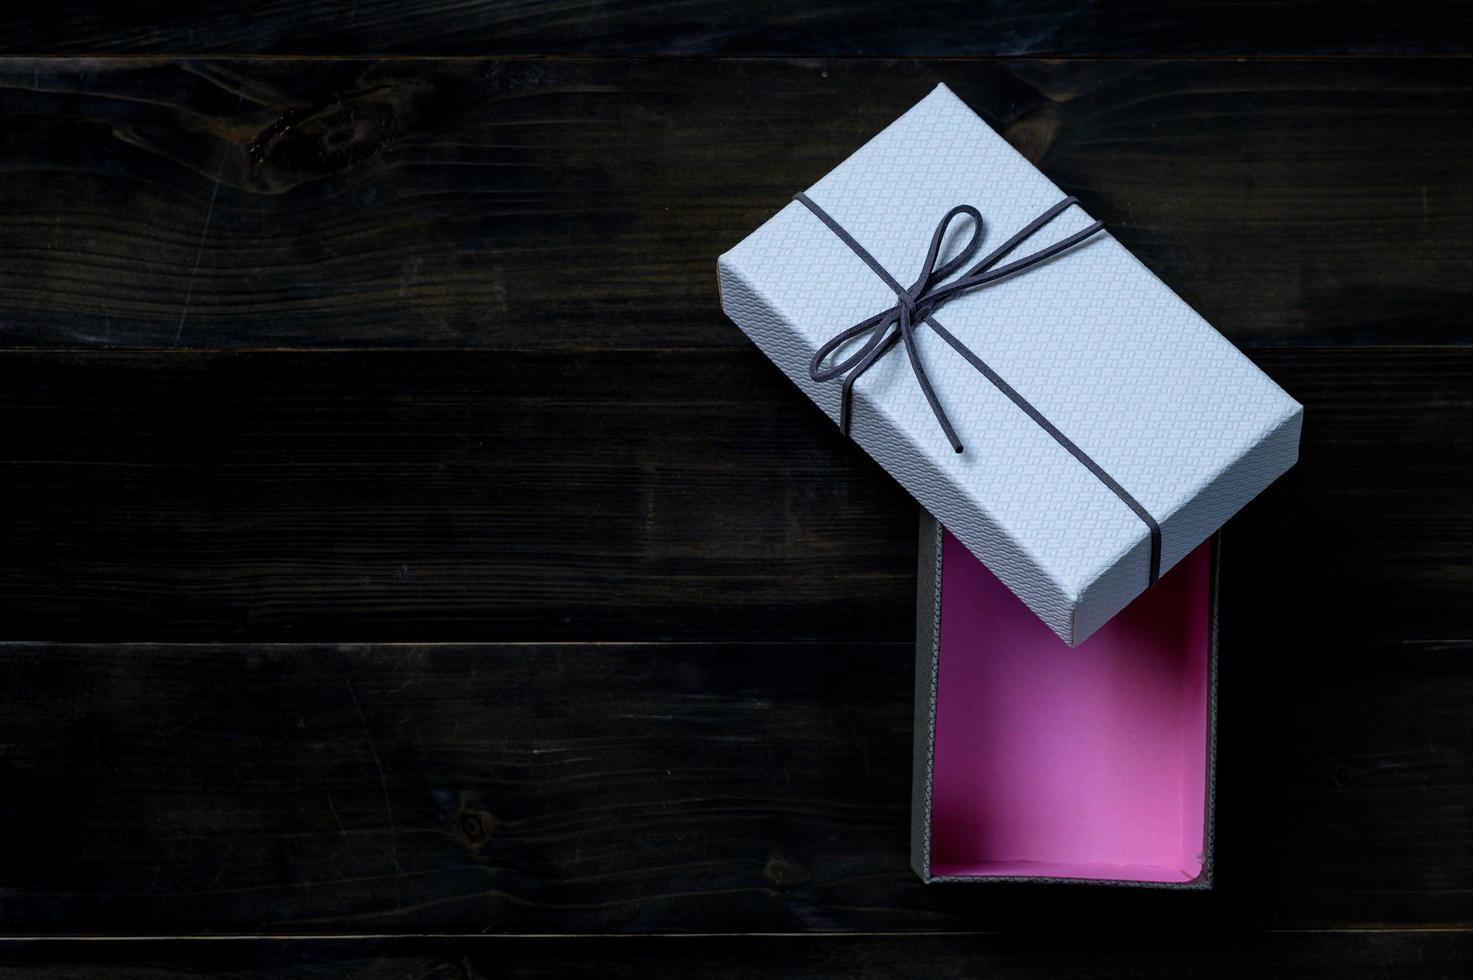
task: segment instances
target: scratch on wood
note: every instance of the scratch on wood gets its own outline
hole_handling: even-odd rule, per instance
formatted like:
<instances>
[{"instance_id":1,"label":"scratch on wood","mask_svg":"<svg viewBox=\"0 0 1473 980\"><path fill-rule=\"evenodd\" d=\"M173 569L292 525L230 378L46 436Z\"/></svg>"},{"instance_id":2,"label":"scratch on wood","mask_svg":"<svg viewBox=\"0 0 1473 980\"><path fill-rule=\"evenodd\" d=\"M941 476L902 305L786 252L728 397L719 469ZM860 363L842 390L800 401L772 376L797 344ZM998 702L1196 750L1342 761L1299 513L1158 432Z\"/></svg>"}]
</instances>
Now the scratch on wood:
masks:
<instances>
[{"instance_id":1,"label":"scratch on wood","mask_svg":"<svg viewBox=\"0 0 1473 980\"><path fill-rule=\"evenodd\" d=\"M397 873L394 877L395 901L396 912L402 910L402 901L400 889L400 878L405 873L399 859L397 844L397 830L391 798L382 766L371 731L351 680L344 680L361 723L371 756L376 768L385 802L386 812L390 833L391 860Z\"/></svg>"},{"instance_id":2,"label":"scratch on wood","mask_svg":"<svg viewBox=\"0 0 1473 980\"><path fill-rule=\"evenodd\" d=\"M176 331L175 344L179 343L192 299L193 292L203 251L225 169L230 157L230 146L228 142L222 152L221 161L214 180L201 233ZM243 94L237 104L237 111L244 102Z\"/></svg>"},{"instance_id":3,"label":"scratch on wood","mask_svg":"<svg viewBox=\"0 0 1473 980\"><path fill-rule=\"evenodd\" d=\"M192 295L216 200L228 156L228 146L214 182L209 200L204 223L198 244L183 305L176 329L175 344L179 343L192 299Z\"/></svg>"},{"instance_id":4,"label":"scratch on wood","mask_svg":"<svg viewBox=\"0 0 1473 980\"><path fill-rule=\"evenodd\" d=\"M337 811L335 805L331 792L329 791L327 795L330 810L339 829L340 836L347 837L347 832Z\"/></svg>"}]
</instances>

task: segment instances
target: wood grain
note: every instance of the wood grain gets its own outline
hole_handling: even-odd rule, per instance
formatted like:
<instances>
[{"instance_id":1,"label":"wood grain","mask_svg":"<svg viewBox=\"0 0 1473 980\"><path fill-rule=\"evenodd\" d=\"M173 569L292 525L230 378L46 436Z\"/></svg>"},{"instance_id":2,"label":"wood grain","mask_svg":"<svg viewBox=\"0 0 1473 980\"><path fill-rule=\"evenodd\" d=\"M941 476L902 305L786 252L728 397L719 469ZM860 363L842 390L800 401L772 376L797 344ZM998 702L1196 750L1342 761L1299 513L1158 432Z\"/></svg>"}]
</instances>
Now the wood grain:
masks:
<instances>
[{"instance_id":1,"label":"wood grain","mask_svg":"<svg viewBox=\"0 0 1473 980\"><path fill-rule=\"evenodd\" d=\"M6 469L0 542L0 613L13 640L609 640L910 639L914 597L915 503L754 350L679 353L339 352L334 353L14 352L0 356L0 460ZM1473 639L1468 499L1473 481L1473 350L1258 351L1263 367L1308 406L1301 464L1228 526L1231 619L1276 644Z\"/></svg>"},{"instance_id":2,"label":"wood grain","mask_svg":"<svg viewBox=\"0 0 1473 980\"><path fill-rule=\"evenodd\" d=\"M0 52L25 54L200 53L499 55L971 55L1114 56L1467 54L1473 25L1466 6L1445 0L1408 5L1379 0L1346 4L1301 3L1266 6L1246 0L1208 0L1188 5L1157 0L1084 4L1063 0L926 0L900 5L874 0L804 5L758 0L737 3L700 0L675 6L638 0L565 5L548 1L327 0L308 4L269 0L245 8L220 0L155 0L81 8L18 0L0 18Z\"/></svg>"},{"instance_id":3,"label":"wood grain","mask_svg":"<svg viewBox=\"0 0 1473 980\"><path fill-rule=\"evenodd\" d=\"M743 340L718 311L714 259L942 80L1067 190L1080 196L1126 245L1236 343L1253 346L1469 343L1473 193L1462 162L1473 155L1473 79L1459 61L1258 62L490 61L124 60L0 61L0 149L0 344L10 347L635 349L736 348Z\"/></svg>"},{"instance_id":4,"label":"wood grain","mask_svg":"<svg viewBox=\"0 0 1473 980\"><path fill-rule=\"evenodd\" d=\"M173 980L204 975L238 978L308 978L344 975L359 980L480 980L484 978L652 978L701 976L724 980L772 974L850 980L857 976L909 976L924 967L927 976L948 980L985 976L997 980L1042 976L1068 978L1239 978L1248 970L1264 975L1333 980L1361 973L1372 963L1377 976L1460 980L1471 952L1469 935L1462 931L1411 932L1281 933L1254 936L1142 933L1107 936L1073 930L1047 939L992 934L948 935L707 937L481 937L330 940L230 939L183 941L0 942L0 964L11 977L63 980Z\"/></svg>"},{"instance_id":5,"label":"wood grain","mask_svg":"<svg viewBox=\"0 0 1473 980\"><path fill-rule=\"evenodd\" d=\"M908 644L148 645L8 644L0 659L8 708L0 717L0 795L9 832L0 838L4 932L163 935L202 933L667 933L1032 930L1061 918L1103 935L1180 930L1239 935L1248 929L1466 926L1473 749L1473 646L1390 643L1291 649L1254 647L1239 637L1224 643L1219 749L1217 889L1197 896L1066 887L925 890L908 867L912 647Z\"/></svg>"},{"instance_id":6,"label":"wood grain","mask_svg":"<svg viewBox=\"0 0 1473 980\"><path fill-rule=\"evenodd\" d=\"M894 4L349 2L40 5L24 0L0 11L0 721L0 974L24 977L938 976L1465 976L1473 959L1473 518L1473 234L1473 95L1466 5L1008 2ZM1215 891L1191 896L1053 888L923 889L907 867L915 504L748 346L717 309L713 259L940 81L949 85L1307 406L1301 465L1229 524L1225 544Z\"/></svg>"}]
</instances>

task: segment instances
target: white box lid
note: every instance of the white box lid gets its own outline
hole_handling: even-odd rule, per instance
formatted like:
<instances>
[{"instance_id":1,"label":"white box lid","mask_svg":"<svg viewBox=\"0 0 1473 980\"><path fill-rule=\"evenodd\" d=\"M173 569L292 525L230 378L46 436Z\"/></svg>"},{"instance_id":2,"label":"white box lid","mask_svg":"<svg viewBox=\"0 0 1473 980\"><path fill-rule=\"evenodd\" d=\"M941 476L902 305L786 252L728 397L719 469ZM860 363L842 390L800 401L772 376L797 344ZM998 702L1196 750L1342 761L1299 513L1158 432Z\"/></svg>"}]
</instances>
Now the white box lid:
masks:
<instances>
[{"instance_id":1,"label":"white box lid","mask_svg":"<svg viewBox=\"0 0 1473 980\"><path fill-rule=\"evenodd\" d=\"M1159 574L1167 571L1296 461L1302 408L1104 230L1056 258L1018 275L954 296L933 316L995 374L997 385L925 325L915 330L916 352L965 451L956 453L921 391L903 345L897 344L856 380L848 433L1067 643L1079 643L1146 588L1152 579L1153 521L1159 530ZM939 219L959 203L973 206L983 215L982 257L1066 196L944 86L939 87L806 191L806 196L905 287L916 279ZM808 206L795 200L719 259L724 310L791 379L837 422L840 416L840 380L813 381L809 358L834 334L898 303L895 291ZM1094 219L1073 206L1002 262L1018 258L1090 226ZM972 226L959 218L942 256L960 249Z\"/></svg>"}]
</instances>

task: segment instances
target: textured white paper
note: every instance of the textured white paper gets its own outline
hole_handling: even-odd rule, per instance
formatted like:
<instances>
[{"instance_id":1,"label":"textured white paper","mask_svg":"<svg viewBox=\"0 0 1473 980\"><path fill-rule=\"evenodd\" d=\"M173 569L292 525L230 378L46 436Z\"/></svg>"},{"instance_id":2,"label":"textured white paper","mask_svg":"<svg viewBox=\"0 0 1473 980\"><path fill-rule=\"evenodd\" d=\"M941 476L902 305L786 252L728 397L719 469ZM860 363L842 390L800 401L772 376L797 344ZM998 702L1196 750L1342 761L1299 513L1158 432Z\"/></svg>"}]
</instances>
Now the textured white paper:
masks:
<instances>
[{"instance_id":1,"label":"textured white paper","mask_svg":"<svg viewBox=\"0 0 1473 980\"><path fill-rule=\"evenodd\" d=\"M1150 511L1162 530L1162 575L1296 461L1302 408L1105 231L1048 264L945 303L934 316ZM1142 520L1082 464L928 328L916 332L921 358L966 451L953 452L920 390L900 345L858 379L850 435L1069 644L1079 643L1147 587L1150 531ZM978 258L1066 196L944 86L939 87L806 192L904 285L915 280L937 221L955 204L972 204L985 216L985 238ZM837 422L840 381L812 382L807 367L814 350L838 331L895 304L895 294L803 204L792 202L718 260L724 310L793 381ZM1019 258L1088 225L1093 219L1076 206L1012 254ZM958 240L969 231L961 219L953 224Z\"/></svg>"}]
</instances>

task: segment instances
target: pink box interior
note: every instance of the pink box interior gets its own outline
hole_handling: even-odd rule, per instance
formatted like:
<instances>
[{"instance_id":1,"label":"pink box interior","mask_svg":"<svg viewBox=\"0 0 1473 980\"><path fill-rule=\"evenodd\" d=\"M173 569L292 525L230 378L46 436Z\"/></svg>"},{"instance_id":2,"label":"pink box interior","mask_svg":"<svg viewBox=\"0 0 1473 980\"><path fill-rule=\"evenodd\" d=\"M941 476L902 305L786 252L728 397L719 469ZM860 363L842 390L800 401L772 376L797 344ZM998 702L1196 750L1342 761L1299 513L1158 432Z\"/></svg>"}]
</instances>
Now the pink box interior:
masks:
<instances>
[{"instance_id":1,"label":"pink box interior","mask_svg":"<svg viewBox=\"0 0 1473 980\"><path fill-rule=\"evenodd\" d=\"M1203 545L1082 644L1070 649L953 537L944 534L932 801L931 874L939 876L1034 876L1162 882L1190 882L1202 873L1205 827L1209 682L1211 541Z\"/></svg>"}]
</instances>

